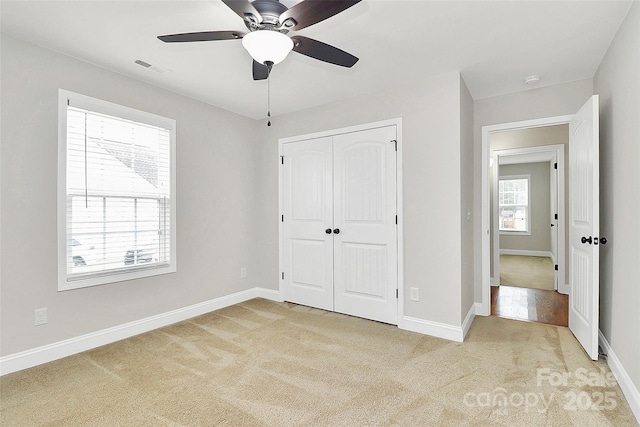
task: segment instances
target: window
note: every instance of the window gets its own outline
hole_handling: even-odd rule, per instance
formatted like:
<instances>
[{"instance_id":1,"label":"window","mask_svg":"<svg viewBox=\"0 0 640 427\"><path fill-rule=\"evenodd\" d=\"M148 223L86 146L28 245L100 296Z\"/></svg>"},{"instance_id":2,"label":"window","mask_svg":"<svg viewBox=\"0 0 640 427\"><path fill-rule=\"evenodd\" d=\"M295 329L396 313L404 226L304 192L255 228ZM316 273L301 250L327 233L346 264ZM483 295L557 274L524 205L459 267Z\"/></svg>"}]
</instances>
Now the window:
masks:
<instances>
[{"instance_id":1,"label":"window","mask_svg":"<svg viewBox=\"0 0 640 427\"><path fill-rule=\"evenodd\" d=\"M507 176L499 178L499 228L500 232L530 234L530 212L529 208L530 180L530 175L525 175L521 176Z\"/></svg>"},{"instance_id":2,"label":"window","mask_svg":"<svg viewBox=\"0 0 640 427\"><path fill-rule=\"evenodd\" d=\"M168 273L176 271L175 235L175 120L162 117L66 91L60 90L59 119L58 247L59 291Z\"/></svg>"}]
</instances>

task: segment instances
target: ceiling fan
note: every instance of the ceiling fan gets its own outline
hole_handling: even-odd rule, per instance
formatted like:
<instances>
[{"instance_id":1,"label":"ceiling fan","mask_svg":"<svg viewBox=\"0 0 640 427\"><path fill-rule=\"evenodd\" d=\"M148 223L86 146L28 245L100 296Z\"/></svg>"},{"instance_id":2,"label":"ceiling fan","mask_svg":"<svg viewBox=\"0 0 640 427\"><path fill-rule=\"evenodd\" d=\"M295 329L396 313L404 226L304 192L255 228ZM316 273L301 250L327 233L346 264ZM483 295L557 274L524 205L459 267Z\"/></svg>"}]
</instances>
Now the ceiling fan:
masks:
<instances>
[{"instance_id":1,"label":"ceiling fan","mask_svg":"<svg viewBox=\"0 0 640 427\"><path fill-rule=\"evenodd\" d=\"M175 34L158 36L161 41L169 43L242 39L243 45L253 58L253 80L267 79L273 65L283 61L291 50L315 59L337 65L350 68L357 62L358 58L338 48L313 39L297 35L289 37L287 33L308 27L340 13L362 0L304 0L289 8L277 0L221 0L243 20L249 32L237 31L211 31Z\"/></svg>"}]
</instances>

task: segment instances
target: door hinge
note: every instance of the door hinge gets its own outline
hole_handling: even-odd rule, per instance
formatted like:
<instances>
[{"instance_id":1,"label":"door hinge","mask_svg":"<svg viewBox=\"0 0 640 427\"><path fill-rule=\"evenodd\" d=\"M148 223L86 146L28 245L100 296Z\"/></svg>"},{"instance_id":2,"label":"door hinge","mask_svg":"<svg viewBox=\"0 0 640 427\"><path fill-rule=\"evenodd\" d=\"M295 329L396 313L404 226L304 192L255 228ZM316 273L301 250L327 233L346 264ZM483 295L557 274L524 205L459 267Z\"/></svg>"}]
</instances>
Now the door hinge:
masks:
<instances>
[{"instance_id":1,"label":"door hinge","mask_svg":"<svg viewBox=\"0 0 640 427\"><path fill-rule=\"evenodd\" d=\"M281 273L282 280L284 280L284 272Z\"/></svg>"},{"instance_id":2,"label":"door hinge","mask_svg":"<svg viewBox=\"0 0 640 427\"><path fill-rule=\"evenodd\" d=\"M396 289L396 297L398 300L399 294L398 289Z\"/></svg>"},{"instance_id":3,"label":"door hinge","mask_svg":"<svg viewBox=\"0 0 640 427\"><path fill-rule=\"evenodd\" d=\"M397 153L397 140L393 140L389 141L394 143L394 149Z\"/></svg>"},{"instance_id":4,"label":"door hinge","mask_svg":"<svg viewBox=\"0 0 640 427\"><path fill-rule=\"evenodd\" d=\"M284 215L281 215L281 222L284 222Z\"/></svg>"},{"instance_id":5,"label":"door hinge","mask_svg":"<svg viewBox=\"0 0 640 427\"><path fill-rule=\"evenodd\" d=\"M554 270L557 271L558 271L558 266L556 263L554 266Z\"/></svg>"},{"instance_id":6,"label":"door hinge","mask_svg":"<svg viewBox=\"0 0 640 427\"><path fill-rule=\"evenodd\" d=\"M396 214L395 219L396 226L398 223L398 217Z\"/></svg>"},{"instance_id":7,"label":"door hinge","mask_svg":"<svg viewBox=\"0 0 640 427\"><path fill-rule=\"evenodd\" d=\"M281 158L281 163L283 166L284 162L284 156L280 156Z\"/></svg>"},{"instance_id":8,"label":"door hinge","mask_svg":"<svg viewBox=\"0 0 640 427\"><path fill-rule=\"evenodd\" d=\"M554 214L554 219L557 220L558 220L558 214L556 214L558 213Z\"/></svg>"},{"instance_id":9,"label":"door hinge","mask_svg":"<svg viewBox=\"0 0 640 427\"><path fill-rule=\"evenodd\" d=\"M557 171L558 167L558 163L554 163L554 169L556 169Z\"/></svg>"}]
</instances>

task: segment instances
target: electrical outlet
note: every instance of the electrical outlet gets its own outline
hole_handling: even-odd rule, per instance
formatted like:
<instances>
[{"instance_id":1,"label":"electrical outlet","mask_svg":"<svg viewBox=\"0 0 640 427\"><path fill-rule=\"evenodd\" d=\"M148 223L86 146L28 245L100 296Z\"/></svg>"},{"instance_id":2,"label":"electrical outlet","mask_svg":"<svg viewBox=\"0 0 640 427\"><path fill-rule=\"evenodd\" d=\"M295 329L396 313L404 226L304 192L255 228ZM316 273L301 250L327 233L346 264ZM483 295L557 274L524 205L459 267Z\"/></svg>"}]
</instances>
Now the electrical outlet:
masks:
<instances>
[{"instance_id":1,"label":"electrical outlet","mask_svg":"<svg viewBox=\"0 0 640 427\"><path fill-rule=\"evenodd\" d=\"M47 308L39 308L41 309L37 309L34 311L35 315L35 326L43 325L47 323Z\"/></svg>"},{"instance_id":2,"label":"electrical outlet","mask_svg":"<svg viewBox=\"0 0 640 427\"><path fill-rule=\"evenodd\" d=\"M240 277L241 279L245 279L247 276L247 269L245 268L241 268L240 271Z\"/></svg>"},{"instance_id":3,"label":"electrical outlet","mask_svg":"<svg viewBox=\"0 0 640 427\"><path fill-rule=\"evenodd\" d=\"M415 287L411 287L410 290L410 300L413 301L419 301L419 289Z\"/></svg>"}]
</instances>

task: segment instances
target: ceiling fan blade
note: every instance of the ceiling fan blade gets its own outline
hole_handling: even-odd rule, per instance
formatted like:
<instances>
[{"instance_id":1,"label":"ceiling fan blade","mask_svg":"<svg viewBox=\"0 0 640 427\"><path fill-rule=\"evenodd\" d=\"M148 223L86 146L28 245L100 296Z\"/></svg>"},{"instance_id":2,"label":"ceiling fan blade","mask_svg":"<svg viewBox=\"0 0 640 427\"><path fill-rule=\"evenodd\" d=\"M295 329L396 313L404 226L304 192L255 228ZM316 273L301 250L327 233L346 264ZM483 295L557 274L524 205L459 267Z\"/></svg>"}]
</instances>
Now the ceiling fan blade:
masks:
<instances>
[{"instance_id":1,"label":"ceiling fan blade","mask_svg":"<svg viewBox=\"0 0 640 427\"><path fill-rule=\"evenodd\" d=\"M241 39L246 33L235 31L210 31L208 32L199 32L176 34L157 36L161 41L169 43L182 42L213 41L224 40Z\"/></svg>"},{"instance_id":2,"label":"ceiling fan blade","mask_svg":"<svg viewBox=\"0 0 640 427\"><path fill-rule=\"evenodd\" d=\"M251 3L247 0L222 0L225 4L244 20L248 19L258 24L262 22L262 16Z\"/></svg>"},{"instance_id":3,"label":"ceiling fan blade","mask_svg":"<svg viewBox=\"0 0 640 427\"><path fill-rule=\"evenodd\" d=\"M333 16L347 9L361 1L362 0L305 0L288 9L280 15L279 21L287 28L295 29L296 31L315 24ZM289 19L293 19L295 23L290 21L288 25L284 23Z\"/></svg>"},{"instance_id":4,"label":"ceiling fan blade","mask_svg":"<svg viewBox=\"0 0 640 427\"><path fill-rule=\"evenodd\" d=\"M269 74L269 70L267 66L263 64L261 64L254 60L252 69L253 73L253 79L256 80L263 80L268 78Z\"/></svg>"},{"instance_id":5,"label":"ceiling fan blade","mask_svg":"<svg viewBox=\"0 0 640 427\"><path fill-rule=\"evenodd\" d=\"M335 47L316 40L301 36L294 36L290 38L294 41L293 50L304 55L311 57L318 60L349 68L350 68L360 59L346 52Z\"/></svg>"}]
</instances>

